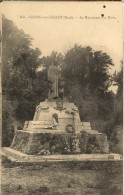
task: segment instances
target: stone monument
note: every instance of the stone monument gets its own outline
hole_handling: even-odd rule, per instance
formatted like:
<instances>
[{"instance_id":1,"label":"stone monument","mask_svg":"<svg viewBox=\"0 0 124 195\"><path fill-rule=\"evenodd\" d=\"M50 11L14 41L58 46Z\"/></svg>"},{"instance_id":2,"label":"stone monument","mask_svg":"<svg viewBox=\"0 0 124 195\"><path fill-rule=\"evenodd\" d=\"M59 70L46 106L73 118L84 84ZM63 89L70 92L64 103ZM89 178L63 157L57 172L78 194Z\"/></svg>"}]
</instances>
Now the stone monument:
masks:
<instances>
[{"instance_id":1,"label":"stone monument","mask_svg":"<svg viewBox=\"0 0 124 195\"><path fill-rule=\"evenodd\" d=\"M10 147L15 150L22 152L29 155L43 155L48 154L46 155L59 154L72 154L95 153L107 153L109 152L108 148L108 144L106 135L97 131L92 130L89 122L81 122L78 109L74 104L68 101L63 98L64 90L64 80L62 79L56 63L53 63L49 68L48 72L49 92L48 97L45 101L40 103L36 108L33 120L25 122L23 130L17 130L14 137L13 141Z\"/></svg>"},{"instance_id":2,"label":"stone monument","mask_svg":"<svg viewBox=\"0 0 124 195\"><path fill-rule=\"evenodd\" d=\"M48 99L55 99L59 97L59 98L63 99L64 89L64 81L60 74L59 70L57 66L57 62L56 61L51 65L50 66L48 70L48 76L49 88Z\"/></svg>"},{"instance_id":3,"label":"stone monument","mask_svg":"<svg viewBox=\"0 0 124 195\"><path fill-rule=\"evenodd\" d=\"M22 162L30 162L55 161L70 161L101 160L120 160L122 155L116 154L109 154L109 147L107 137L104 133L100 133L96 130L92 130L90 122L81 122L78 109L74 103L70 102L64 98L64 81L60 73L56 63L53 63L49 68L48 72L48 76L49 88L48 97L45 101L40 103L36 108L33 119L32 121L25 121L24 128L21 130L16 130L15 135L12 142L10 147L6 148L4 146L3 150L4 154L5 154L12 159L18 160Z\"/></svg>"}]
</instances>

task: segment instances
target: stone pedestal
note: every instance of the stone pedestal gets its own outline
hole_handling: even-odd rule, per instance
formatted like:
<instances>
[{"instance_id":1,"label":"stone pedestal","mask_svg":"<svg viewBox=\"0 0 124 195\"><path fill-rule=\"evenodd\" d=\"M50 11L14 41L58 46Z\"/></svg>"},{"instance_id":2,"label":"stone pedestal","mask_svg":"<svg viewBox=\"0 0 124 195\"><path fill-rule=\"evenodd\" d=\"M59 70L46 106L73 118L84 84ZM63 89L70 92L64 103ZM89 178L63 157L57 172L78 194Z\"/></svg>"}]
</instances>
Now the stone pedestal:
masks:
<instances>
[{"instance_id":1,"label":"stone pedestal","mask_svg":"<svg viewBox=\"0 0 124 195\"><path fill-rule=\"evenodd\" d=\"M53 130L53 132L47 131L49 132L36 132L20 130L16 130L15 136L11 145L11 148L29 155L41 155L48 154L46 155L57 154L78 154L91 153L89 154L98 153L107 153L109 152L107 138L105 134L90 134L84 131L80 133L62 133L64 132L58 133Z\"/></svg>"},{"instance_id":2,"label":"stone pedestal","mask_svg":"<svg viewBox=\"0 0 124 195\"><path fill-rule=\"evenodd\" d=\"M98 133L96 130L92 130L89 122L81 122L79 114L78 109L74 104L67 101L63 101L63 109L58 109L56 105L56 100L46 100L45 102L41 102L36 108L35 114L33 120L34 121L26 121L23 130L16 130L14 138L10 148L28 155L42 155L65 154L83 154L87 153L91 154L100 153L108 153L109 151L108 145L107 138L105 134Z\"/></svg>"},{"instance_id":3,"label":"stone pedestal","mask_svg":"<svg viewBox=\"0 0 124 195\"><path fill-rule=\"evenodd\" d=\"M33 120L34 121L26 121L23 130L30 131L35 131L40 130L41 132L45 130L52 130L52 129L63 132L66 132L66 127L69 125L73 126L76 132L80 132L82 129L82 123L81 123L79 114L78 109L74 104L67 101L63 101L63 109L61 110L57 109L55 100L46 100L45 102L41 102L36 108L35 113ZM55 120L54 115L56 115L58 119L58 121L56 127L54 127Z\"/></svg>"}]
</instances>

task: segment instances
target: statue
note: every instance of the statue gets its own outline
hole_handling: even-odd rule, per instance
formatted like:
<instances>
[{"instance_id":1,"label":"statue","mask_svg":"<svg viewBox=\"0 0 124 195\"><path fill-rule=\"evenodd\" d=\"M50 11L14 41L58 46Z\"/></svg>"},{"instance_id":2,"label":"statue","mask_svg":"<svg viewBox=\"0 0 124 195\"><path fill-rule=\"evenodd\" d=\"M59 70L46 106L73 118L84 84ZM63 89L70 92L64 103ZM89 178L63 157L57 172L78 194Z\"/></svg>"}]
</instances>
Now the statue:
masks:
<instances>
[{"instance_id":1,"label":"statue","mask_svg":"<svg viewBox=\"0 0 124 195\"><path fill-rule=\"evenodd\" d=\"M64 87L65 83L63 78L61 77L59 80L58 90L59 96L59 98L63 99L64 93Z\"/></svg>"},{"instance_id":2,"label":"statue","mask_svg":"<svg viewBox=\"0 0 124 195\"><path fill-rule=\"evenodd\" d=\"M48 97L49 99L58 98L58 86L59 72L57 65L57 63L55 62L51 65L50 66L48 70L48 74L49 88L49 93Z\"/></svg>"},{"instance_id":3,"label":"statue","mask_svg":"<svg viewBox=\"0 0 124 195\"><path fill-rule=\"evenodd\" d=\"M54 63L51 65L50 66L48 70L48 77L49 87L49 91L48 98L51 99L55 99L59 98L63 99L64 89L64 81L60 74L59 70L57 66L57 62L55 60Z\"/></svg>"}]
</instances>

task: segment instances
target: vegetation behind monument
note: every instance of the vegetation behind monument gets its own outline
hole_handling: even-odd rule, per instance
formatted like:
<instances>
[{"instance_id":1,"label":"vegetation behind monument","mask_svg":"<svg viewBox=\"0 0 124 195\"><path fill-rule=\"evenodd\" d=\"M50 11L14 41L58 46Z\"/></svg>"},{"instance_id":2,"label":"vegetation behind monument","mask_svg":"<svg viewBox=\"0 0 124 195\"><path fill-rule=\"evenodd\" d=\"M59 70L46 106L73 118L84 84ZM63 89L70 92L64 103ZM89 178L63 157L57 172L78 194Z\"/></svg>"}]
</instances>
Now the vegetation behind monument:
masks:
<instances>
[{"instance_id":1,"label":"vegetation behind monument","mask_svg":"<svg viewBox=\"0 0 124 195\"><path fill-rule=\"evenodd\" d=\"M22 128L24 120L32 120L36 105L41 101L47 98L48 91L47 72L50 65L56 60L65 81L65 97L74 102L79 107L80 115L82 121L90 121L94 129L97 129L107 134L112 144L110 145L112 149L116 147L116 152L121 152L120 146L122 130L122 107L123 69L117 74L110 76L109 69L113 64L112 60L109 55L100 51L95 51L90 47L85 47L75 44L75 46L67 51L64 55L53 51L50 56L43 56L39 48L33 49L31 47L32 38L16 27L13 22L4 17L3 18L3 35L2 39L3 45L3 51L2 59L3 63L2 72L3 107L3 145L8 146L10 145L14 132L14 127L17 123L18 128ZM108 91L108 87L114 82L118 86L118 90L116 96L112 91ZM42 70L39 69L42 65Z\"/></svg>"}]
</instances>

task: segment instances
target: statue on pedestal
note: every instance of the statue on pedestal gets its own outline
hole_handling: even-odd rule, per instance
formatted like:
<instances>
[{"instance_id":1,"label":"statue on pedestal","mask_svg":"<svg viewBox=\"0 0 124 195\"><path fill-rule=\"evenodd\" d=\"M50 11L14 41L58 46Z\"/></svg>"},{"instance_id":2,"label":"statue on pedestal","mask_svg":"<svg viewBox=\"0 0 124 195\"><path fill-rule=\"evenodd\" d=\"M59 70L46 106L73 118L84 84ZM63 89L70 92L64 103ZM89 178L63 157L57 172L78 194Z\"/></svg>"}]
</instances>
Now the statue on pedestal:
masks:
<instances>
[{"instance_id":1,"label":"statue on pedestal","mask_svg":"<svg viewBox=\"0 0 124 195\"><path fill-rule=\"evenodd\" d=\"M57 62L55 60L54 63L51 65L50 66L48 70L48 77L49 87L49 91L48 98L51 99L55 99L59 98L63 99L64 89L64 82L63 78L61 78L60 72L57 66Z\"/></svg>"}]
</instances>

